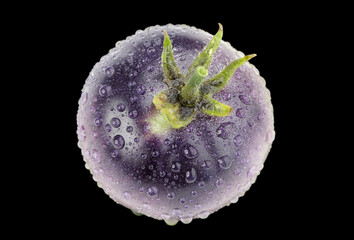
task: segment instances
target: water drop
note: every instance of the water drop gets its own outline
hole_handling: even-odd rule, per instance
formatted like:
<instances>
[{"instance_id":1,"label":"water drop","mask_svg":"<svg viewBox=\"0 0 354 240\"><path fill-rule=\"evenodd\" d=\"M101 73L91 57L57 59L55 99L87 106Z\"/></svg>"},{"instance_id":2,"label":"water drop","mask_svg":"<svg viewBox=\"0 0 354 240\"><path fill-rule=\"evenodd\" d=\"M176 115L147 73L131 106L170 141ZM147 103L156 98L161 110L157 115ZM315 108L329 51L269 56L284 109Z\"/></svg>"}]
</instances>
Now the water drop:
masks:
<instances>
[{"instance_id":1,"label":"water drop","mask_svg":"<svg viewBox=\"0 0 354 240\"><path fill-rule=\"evenodd\" d=\"M138 102L138 97L134 95L135 96L131 96L130 98L130 102L133 104Z\"/></svg>"},{"instance_id":2,"label":"water drop","mask_svg":"<svg viewBox=\"0 0 354 240\"><path fill-rule=\"evenodd\" d=\"M126 192L123 193L123 196L127 199L131 199L131 195L132 197L131 193L126 191Z\"/></svg>"},{"instance_id":3,"label":"water drop","mask_svg":"<svg viewBox=\"0 0 354 240\"><path fill-rule=\"evenodd\" d=\"M244 118L245 116L245 110L242 108L238 108L236 111L236 116L240 118Z\"/></svg>"},{"instance_id":4,"label":"water drop","mask_svg":"<svg viewBox=\"0 0 354 240\"><path fill-rule=\"evenodd\" d=\"M268 144L269 142L269 144L273 142L275 138L275 131L273 130L269 130L266 135L266 140Z\"/></svg>"},{"instance_id":5,"label":"water drop","mask_svg":"<svg viewBox=\"0 0 354 240\"><path fill-rule=\"evenodd\" d=\"M154 157L158 157L160 153L157 149L153 149L151 154L153 158Z\"/></svg>"},{"instance_id":6,"label":"water drop","mask_svg":"<svg viewBox=\"0 0 354 240\"><path fill-rule=\"evenodd\" d=\"M186 204L186 199L185 198L181 198L179 199L180 203L184 204L185 202Z\"/></svg>"},{"instance_id":7,"label":"water drop","mask_svg":"<svg viewBox=\"0 0 354 240\"><path fill-rule=\"evenodd\" d=\"M212 163L210 160L207 160L203 161L203 163L201 165L203 168L208 169L211 167Z\"/></svg>"},{"instance_id":8,"label":"water drop","mask_svg":"<svg viewBox=\"0 0 354 240\"><path fill-rule=\"evenodd\" d=\"M222 97L224 101L227 101L231 99L231 94L229 93L225 93L227 92L223 93Z\"/></svg>"},{"instance_id":9,"label":"water drop","mask_svg":"<svg viewBox=\"0 0 354 240\"><path fill-rule=\"evenodd\" d=\"M133 127L132 126L128 126L126 129L126 131L130 133L133 132Z\"/></svg>"},{"instance_id":10,"label":"water drop","mask_svg":"<svg viewBox=\"0 0 354 240\"><path fill-rule=\"evenodd\" d=\"M204 181L202 181L198 183L198 187L202 188L206 185Z\"/></svg>"},{"instance_id":11,"label":"water drop","mask_svg":"<svg viewBox=\"0 0 354 240\"><path fill-rule=\"evenodd\" d=\"M153 72L155 70L153 66L148 66L147 69L148 72Z\"/></svg>"},{"instance_id":12,"label":"water drop","mask_svg":"<svg viewBox=\"0 0 354 240\"><path fill-rule=\"evenodd\" d=\"M243 136L238 134L239 135L236 135L234 139L234 144L237 146L243 145L242 144L244 140L244 137Z\"/></svg>"},{"instance_id":13,"label":"water drop","mask_svg":"<svg viewBox=\"0 0 354 240\"><path fill-rule=\"evenodd\" d=\"M147 53L150 54L154 53L156 50L154 47L150 47L147 49Z\"/></svg>"},{"instance_id":14,"label":"water drop","mask_svg":"<svg viewBox=\"0 0 354 240\"><path fill-rule=\"evenodd\" d=\"M183 150L184 156L189 159L194 159L198 157L199 155L198 151L197 150L193 145L187 144L185 146L184 144Z\"/></svg>"},{"instance_id":15,"label":"water drop","mask_svg":"<svg viewBox=\"0 0 354 240\"><path fill-rule=\"evenodd\" d=\"M115 149L111 152L111 156L114 158L116 158L118 155L118 151L119 150Z\"/></svg>"},{"instance_id":16,"label":"water drop","mask_svg":"<svg viewBox=\"0 0 354 240\"><path fill-rule=\"evenodd\" d=\"M162 42L161 38L156 38L153 40L156 46L159 46Z\"/></svg>"},{"instance_id":17,"label":"water drop","mask_svg":"<svg viewBox=\"0 0 354 240\"><path fill-rule=\"evenodd\" d=\"M110 94L112 89L111 90L111 86L106 85L102 85L99 90L99 92L100 96L104 97L109 95Z\"/></svg>"},{"instance_id":18,"label":"water drop","mask_svg":"<svg viewBox=\"0 0 354 240\"><path fill-rule=\"evenodd\" d=\"M186 172L185 179L187 183L191 183L195 182L197 178L197 174L195 169L193 168L190 169L190 170Z\"/></svg>"},{"instance_id":19,"label":"water drop","mask_svg":"<svg viewBox=\"0 0 354 240\"><path fill-rule=\"evenodd\" d=\"M142 152L141 157L143 160L147 159L147 154L143 153Z\"/></svg>"},{"instance_id":20,"label":"water drop","mask_svg":"<svg viewBox=\"0 0 354 240\"><path fill-rule=\"evenodd\" d=\"M172 215L178 217L182 214L182 211L178 208L174 208L172 211Z\"/></svg>"},{"instance_id":21,"label":"water drop","mask_svg":"<svg viewBox=\"0 0 354 240\"><path fill-rule=\"evenodd\" d=\"M133 110L129 111L129 116L132 120L133 119L137 118L138 114L137 110Z\"/></svg>"},{"instance_id":22,"label":"water drop","mask_svg":"<svg viewBox=\"0 0 354 240\"><path fill-rule=\"evenodd\" d=\"M196 196L197 195L197 191L192 191L191 194L192 196Z\"/></svg>"},{"instance_id":23,"label":"water drop","mask_svg":"<svg viewBox=\"0 0 354 240\"><path fill-rule=\"evenodd\" d=\"M222 139L227 139L232 132L233 126L234 124L231 122L224 122L226 123L221 123L219 127L216 129L216 133L217 137L224 138Z\"/></svg>"},{"instance_id":24,"label":"water drop","mask_svg":"<svg viewBox=\"0 0 354 240\"><path fill-rule=\"evenodd\" d=\"M111 132L112 129L110 124L106 124L105 127L106 132Z\"/></svg>"},{"instance_id":25,"label":"water drop","mask_svg":"<svg viewBox=\"0 0 354 240\"><path fill-rule=\"evenodd\" d=\"M165 145L170 145L171 143L172 142L168 139L165 139L164 142Z\"/></svg>"},{"instance_id":26,"label":"water drop","mask_svg":"<svg viewBox=\"0 0 354 240\"><path fill-rule=\"evenodd\" d=\"M84 126L82 124L81 126L78 130L78 137L80 141L85 141L86 139L86 131Z\"/></svg>"},{"instance_id":27,"label":"water drop","mask_svg":"<svg viewBox=\"0 0 354 240\"><path fill-rule=\"evenodd\" d=\"M139 138L137 136L135 139L134 137L134 142L137 143L139 142Z\"/></svg>"},{"instance_id":28,"label":"water drop","mask_svg":"<svg viewBox=\"0 0 354 240\"><path fill-rule=\"evenodd\" d=\"M93 149L92 152L92 156L93 160L98 161L100 160L100 156L99 152L95 149Z\"/></svg>"},{"instance_id":29,"label":"water drop","mask_svg":"<svg viewBox=\"0 0 354 240\"><path fill-rule=\"evenodd\" d=\"M107 67L106 69L105 67L104 73L109 77L113 76L113 75L115 71L113 67Z\"/></svg>"},{"instance_id":30,"label":"water drop","mask_svg":"<svg viewBox=\"0 0 354 240\"><path fill-rule=\"evenodd\" d=\"M143 85L139 85L137 88L137 93L141 95L144 95L146 92L146 87Z\"/></svg>"},{"instance_id":31,"label":"water drop","mask_svg":"<svg viewBox=\"0 0 354 240\"><path fill-rule=\"evenodd\" d=\"M119 118L114 118L116 117L112 118L110 122L111 124L114 128L118 128L121 124L121 122Z\"/></svg>"},{"instance_id":32,"label":"water drop","mask_svg":"<svg viewBox=\"0 0 354 240\"><path fill-rule=\"evenodd\" d=\"M151 197L154 197L158 195L158 190L155 186L151 186L153 187L149 187L147 190L147 194Z\"/></svg>"},{"instance_id":33,"label":"water drop","mask_svg":"<svg viewBox=\"0 0 354 240\"><path fill-rule=\"evenodd\" d=\"M82 92L82 94L80 98L79 102L81 105L85 104L88 98L88 93L86 92Z\"/></svg>"},{"instance_id":34,"label":"water drop","mask_svg":"<svg viewBox=\"0 0 354 240\"><path fill-rule=\"evenodd\" d=\"M120 135L116 135L113 139L113 143L114 145L117 149L121 149L125 146L125 142L124 138Z\"/></svg>"},{"instance_id":35,"label":"water drop","mask_svg":"<svg viewBox=\"0 0 354 240\"><path fill-rule=\"evenodd\" d=\"M143 45L146 47L149 47L151 44L149 40L145 40L147 41L144 41Z\"/></svg>"},{"instance_id":36,"label":"water drop","mask_svg":"<svg viewBox=\"0 0 354 240\"><path fill-rule=\"evenodd\" d=\"M204 211L200 213L199 212L198 217L202 219L206 219L210 214L210 212L206 211Z\"/></svg>"},{"instance_id":37,"label":"water drop","mask_svg":"<svg viewBox=\"0 0 354 240\"><path fill-rule=\"evenodd\" d=\"M239 100L240 98L241 102L247 105L249 105L251 101L250 97L245 95L239 95Z\"/></svg>"},{"instance_id":38,"label":"water drop","mask_svg":"<svg viewBox=\"0 0 354 240\"><path fill-rule=\"evenodd\" d=\"M219 164L219 165L222 169L226 169L230 168L232 162L231 161L228 155L221 157L217 160Z\"/></svg>"},{"instance_id":39,"label":"water drop","mask_svg":"<svg viewBox=\"0 0 354 240\"><path fill-rule=\"evenodd\" d=\"M185 224L188 224L192 222L193 218L192 216L188 216L181 218L181 222Z\"/></svg>"},{"instance_id":40,"label":"water drop","mask_svg":"<svg viewBox=\"0 0 354 240\"><path fill-rule=\"evenodd\" d=\"M122 103L121 103L117 105L117 109L119 112L123 112L125 109L126 108L124 104Z\"/></svg>"},{"instance_id":41,"label":"water drop","mask_svg":"<svg viewBox=\"0 0 354 240\"><path fill-rule=\"evenodd\" d=\"M102 117L99 117L95 119L94 122L97 127L100 127L102 125L103 121Z\"/></svg>"},{"instance_id":42,"label":"water drop","mask_svg":"<svg viewBox=\"0 0 354 240\"><path fill-rule=\"evenodd\" d=\"M180 163L176 161L174 161L173 163L172 161L171 170L174 172L179 172L181 168L181 163Z\"/></svg>"},{"instance_id":43,"label":"water drop","mask_svg":"<svg viewBox=\"0 0 354 240\"><path fill-rule=\"evenodd\" d=\"M222 178L218 178L215 183L216 186L219 187L223 185L224 184L224 180Z\"/></svg>"}]
</instances>

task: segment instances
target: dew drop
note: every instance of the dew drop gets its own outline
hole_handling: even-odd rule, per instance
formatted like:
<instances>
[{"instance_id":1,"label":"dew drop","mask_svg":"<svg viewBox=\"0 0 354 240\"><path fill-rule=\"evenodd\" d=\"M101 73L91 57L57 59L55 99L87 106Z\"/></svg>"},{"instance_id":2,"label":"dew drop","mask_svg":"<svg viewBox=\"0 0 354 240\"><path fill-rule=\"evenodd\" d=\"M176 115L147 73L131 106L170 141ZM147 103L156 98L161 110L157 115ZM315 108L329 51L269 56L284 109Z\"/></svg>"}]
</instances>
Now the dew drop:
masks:
<instances>
[{"instance_id":1,"label":"dew drop","mask_svg":"<svg viewBox=\"0 0 354 240\"><path fill-rule=\"evenodd\" d=\"M126 131L130 133L133 132L133 127L132 126L128 126L126 129Z\"/></svg>"},{"instance_id":2,"label":"dew drop","mask_svg":"<svg viewBox=\"0 0 354 240\"><path fill-rule=\"evenodd\" d=\"M153 197L157 196L158 194L158 189L154 186L150 187L147 189L147 192L148 196Z\"/></svg>"},{"instance_id":3,"label":"dew drop","mask_svg":"<svg viewBox=\"0 0 354 240\"><path fill-rule=\"evenodd\" d=\"M273 130L269 130L266 135L266 140L268 144L269 142L269 144L273 142L275 138L275 131Z\"/></svg>"},{"instance_id":4,"label":"dew drop","mask_svg":"<svg viewBox=\"0 0 354 240\"><path fill-rule=\"evenodd\" d=\"M121 149L125 146L125 142L124 138L120 135L116 135L113 139L113 143L114 145L117 149Z\"/></svg>"},{"instance_id":5,"label":"dew drop","mask_svg":"<svg viewBox=\"0 0 354 240\"><path fill-rule=\"evenodd\" d=\"M98 161L100 160L100 156L99 152L95 149L93 149L92 152L92 156L93 160Z\"/></svg>"},{"instance_id":6,"label":"dew drop","mask_svg":"<svg viewBox=\"0 0 354 240\"><path fill-rule=\"evenodd\" d=\"M111 119L110 123L114 128L118 128L121 124L121 122L119 118L115 118L115 117Z\"/></svg>"},{"instance_id":7,"label":"dew drop","mask_svg":"<svg viewBox=\"0 0 354 240\"><path fill-rule=\"evenodd\" d=\"M229 93L225 93L227 92L223 93L222 97L224 101L227 101L231 99L231 94Z\"/></svg>"},{"instance_id":8,"label":"dew drop","mask_svg":"<svg viewBox=\"0 0 354 240\"><path fill-rule=\"evenodd\" d=\"M123 193L124 198L129 199L131 199L132 196L131 193L126 191L126 192Z\"/></svg>"},{"instance_id":9,"label":"dew drop","mask_svg":"<svg viewBox=\"0 0 354 240\"><path fill-rule=\"evenodd\" d=\"M216 129L216 133L217 137L224 138L222 139L227 139L232 132L233 127L233 123L229 122L227 122L220 124L220 126Z\"/></svg>"},{"instance_id":10,"label":"dew drop","mask_svg":"<svg viewBox=\"0 0 354 240\"><path fill-rule=\"evenodd\" d=\"M137 93L141 95L144 95L146 92L146 87L143 85L139 85L137 88Z\"/></svg>"},{"instance_id":11,"label":"dew drop","mask_svg":"<svg viewBox=\"0 0 354 240\"><path fill-rule=\"evenodd\" d=\"M159 46L162 42L161 38L156 38L153 40L156 46Z\"/></svg>"},{"instance_id":12,"label":"dew drop","mask_svg":"<svg viewBox=\"0 0 354 240\"><path fill-rule=\"evenodd\" d=\"M218 178L215 183L216 186L219 187L223 185L224 184L224 180L222 178Z\"/></svg>"},{"instance_id":13,"label":"dew drop","mask_svg":"<svg viewBox=\"0 0 354 240\"><path fill-rule=\"evenodd\" d=\"M119 112L123 112L125 109L126 108L124 104L122 103L121 103L117 105L117 109Z\"/></svg>"},{"instance_id":14,"label":"dew drop","mask_svg":"<svg viewBox=\"0 0 354 240\"><path fill-rule=\"evenodd\" d=\"M210 214L210 212L206 211L204 211L200 213L199 212L198 217L202 219L206 219Z\"/></svg>"},{"instance_id":15,"label":"dew drop","mask_svg":"<svg viewBox=\"0 0 354 240\"><path fill-rule=\"evenodd\" d=\"M230 168L232 162L231 161L228 155L221 157L217 160L219 164L219 165L222 169L226 169Z\"/></svg>"},{"instance_id":16,"label":"dew drop","mask_svg":"<svg viewBox=\"0 0 354 240\"><path fill-rule=\"evenodd\" d=\"M170 145L171 143L172 142L168 139L165 139L164 142L165 145Z\"/></svg>"},{"instance_id":17,"label":"dew drop","mask_svg":"<svg viewBox=\"0 0 354 240\"><path fill-rule=\"evenodd\" d=\"M102 85L99 90L99 92L100 96L104 97L109 95L112 89L111 90L111 86L106 85Z\"/></svg>"},{"instance_id":18,"label":"dew drop","mask_svg":"<svg viewBox=\"0 0 354 240\"><path fill-rule=\"evenodd\" d=\"M245 95L239 95L239 100L240 98L241 102L247 105L249 105L251 101L250 97Z\"/></svg>"},{"instance_id":19,"label":"dew drop","mask_svg":"<svg viewBox=\"0 0 354 240\"><path fill-rule=\"evenodd\" d=\"M111 156L114 158L116 158L118 155L118 151L119 150L115 149L111 152Z\"/></svg>"},{"instance_id":20,"label":"dew drop","mask_svg":"<svg viewBox=\"0 0 354 240\"><path fill-rule=\"evenodd\" d=\"M194 217L188 216L181 218L181 222L185 224L188 224L192 222L193 218Z\"/></svg>"},{"instance_id":21,"label":"dew drop","mask_svg":"<svg viewBox=\"0 0 354 240\"><path fill-rule=\"evenodd\" d=\"M86 139L86 131L84 125L80 125L82 126L78 129L78 136L79 140L84 142Z\"/></svg>"},{"instance_id":22,"label":"dew drop","mask_svg":"<svg viewBox=\"0 0 354 240\"><path fill-rule=\"evenodd\" d=\"M207 169L211 168L212 164L213 163L209 160L207 160L203 161L204 162L200 165L204 168Z\"/></svg>"},{"instance_id":23,"label":"dew drop","mask_svg":"<svg viewBox=\"0 0 354 240\"><path fill-rule=\"evenodd\" d=\"M156 49L153 47L149 47L147 50L148 55L149 54L153 54L152 53L156 52Z\"/></svg>"},{"instance_id":24,"label":"dew drop","mask_svg":"<svg viewBox=\"0 0 354 240\"><path fill-rule=\"evenodd\" d=\"M172 215L178 217L182 214L182 211L178 208L174 208L172 211Z\"/></svg>"},{"instance_id":25,"label":"dew drop","mask_svg":"<svg viewBox=\"0 0 354 240\"><path fill-rule=\"evenodd\" d=\"M88 93L86 92L82 92L81 98L80 98L79 102L81 105L85 104L88 98Z\"/></svg>"},{"instance_id":26,"label":"dew drop","mask_svg":"<svg viewBox=\"0 0 354 240\"><path fill-rule=\"evenodd\" d=\"M115 71L113 67L107 67L106 69L105 67L104 73L109 77L113 76L113 75Z\"/></svg>"},{"instance_id":27,"label":"dew drop","mask_svg":"<svg viewBox=\"0 0 354 240\"><path fill-rule=\"evenodd\" d=\"M129 116L132 120L133 119L137 118L138 114L137 110L133 110L129 111Z\"/></svg>"},{"instance_id":28,"label":"dew drop","mask_svg":"<svg viewBox=\"0 0 354 240\"><path fill-rule=\"evenodd\" d=\"M194 159L198 157L199 155L198 151L197 150L193 145L187 144L185 146L184 144L183 150L184 156L189 159Z\"/></svg>"},{"instance_id":29,"label":"dew drop","mask_svg":"<svg viewBox=\"0 0 354 240\"><path fill-rule=\"evenodd\" d=\"M205 182L204 181L200 181L198 184L198 187L203 188L205 186Z\"/></svg>"},{"instance_id":30,"label":"dew drop","mask_svg":"<svg viewBox=\"0 0 354 240\"><path fill-rule=\"evenodd\" d=\"M160 153L157 149L153 149L152 154L151 152L152 157L158 157Z\"/></svg>"},{"instance_id":31,"label":"dew drop","mask_svg":"<svg viewBox=\"0 0 354 240\"><path fill-rule=\"evenodd\" d=\"M173 163L172 161L171 170L174 172L179 172L181 169L181 163L176 161L174 161Z\"/></svg>"},{"instance_id":32,"label":"dew drop","mask_svg":"<svg viewBox=\"0 0 354 240\"><path fill-rule=\"evenodd\" d=\"M100 127L102 125L103 121L102 117L99 117L95 119L94 122L97 127Z\"/></svg>"},{"instance_id":33,"label":"dew drop","mask_svg":"<svg viewBox=\"0 0 354 240\"><path fill-rule=\"evenodd\" d=\"M147 154L143 153L142 152L141 157L143 160L147 159Z\"/></svg>"},{"instance_id":34,"label":"dew drop","mask_svg":"<svg viewBox=\"0 0 354 240\"><path fill-rule=\"evenodd\" d=\"M245 116L245 110L242 108L238 108L236 111L236 116L240 118L244 118Z\"/></svg>"},{"instance_id":35,"label":"dew drop","mask_svg":"<svg viewBox=\"0 0 354 240\"><path fill-rule=\"evenodd\" d=\"M244 139L242 135L239 134L235 136L234 140L234 144L237 146L239 146L243 144Z\"/></svg>"},{"instance_id":36,"label":"dew drop","mask_svg":"<svg viewBox=\"0 0 354 240\"><path fill-rule=\"evenodd\" d=\"M112 129L110 124L106 124L105 127L106 132L111 132Z\"/></svg>"},{"instance_id":37,"label":"dew drop","mask_svg":"<svg viewBox=\"0 0 354 240\"><path fill-rule=\"evenodd\" d=\"M193 168L190 169L190 170L186 172L185 179L187 183L192 183L196 181L197 177L196 170Z\"/></svg>"},{"instance_id":38,"label":"dew drop","mask_svg":"<svg viewBox=\"0 0 354 240\"><path fill-rule=\"evenodd\" d=\"M147 69L148 72L153 72L155 70L153 66L148 66Z\"/></svg>"}]
</instances>

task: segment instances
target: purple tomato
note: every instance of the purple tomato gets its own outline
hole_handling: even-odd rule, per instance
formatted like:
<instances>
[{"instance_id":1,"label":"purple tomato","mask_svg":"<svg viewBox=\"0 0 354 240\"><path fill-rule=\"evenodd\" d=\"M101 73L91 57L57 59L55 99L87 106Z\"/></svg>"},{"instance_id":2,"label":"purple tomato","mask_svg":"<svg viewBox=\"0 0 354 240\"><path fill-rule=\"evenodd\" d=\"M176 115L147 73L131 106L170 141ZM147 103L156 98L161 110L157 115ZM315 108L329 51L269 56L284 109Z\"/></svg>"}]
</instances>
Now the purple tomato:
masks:
<instances>
[{"instance_id":1,"label":"purple tomato","mask_svg":"<svg viewBox=\"0 0 354 240\"><path fill-rule=\"evenodd\" d=\"M184 25L169 25L149 27L122 41L117 42L116 46L95 65L89 75L82 90L77 118L79 144L87 167L99 185L113 200L139 214L162 220L171 225L181 221L186 224L197 218L203 218L223 207L236 202L250 187L261 170L275 136L272 104L270 98L270 93L265 86L265 81L259 74L258 70L248 62L255 54L246 56L221 39L224 30L220 24L218 32L213 36L205 31Z\"/></svg>"}]
</instances>

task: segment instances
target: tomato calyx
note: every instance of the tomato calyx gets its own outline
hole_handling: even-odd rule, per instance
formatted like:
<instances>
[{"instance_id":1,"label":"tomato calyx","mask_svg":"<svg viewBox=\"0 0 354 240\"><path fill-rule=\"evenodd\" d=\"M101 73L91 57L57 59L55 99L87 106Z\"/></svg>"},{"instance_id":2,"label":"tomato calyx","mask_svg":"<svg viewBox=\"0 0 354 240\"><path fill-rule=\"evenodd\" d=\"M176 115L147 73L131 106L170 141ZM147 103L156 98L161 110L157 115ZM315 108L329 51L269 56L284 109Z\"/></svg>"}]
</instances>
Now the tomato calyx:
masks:
<instances>
[{"instance_id":1,"label":"tomato calyx","mask_svg":"<svg viewBox=\"0 0 354 240\"><path fill-rule=\"evenodd\" d=\"M154 96L153 103L157 110L157 115L151 118L150 122L153 132L157 133L170 128L178 129L186 126L192 122L198 112L213 116L221 117L228 116L232 111L231 107L212 98L212 95L224 88L237 68L252 58L257 54L252 54L236 60L232 62L221 71L214 76L205 80L208 75L208 71L213 55L221 41L223 33L223 27L219 22L219 30L213 37L208 44L192 63L186 75L183 75L179 69L174 59L172 43L166 31L164 31L164 36L163 51L161 56L164 78L164 82L169 88L159 93Z\"/></svg>"}]
</instances>

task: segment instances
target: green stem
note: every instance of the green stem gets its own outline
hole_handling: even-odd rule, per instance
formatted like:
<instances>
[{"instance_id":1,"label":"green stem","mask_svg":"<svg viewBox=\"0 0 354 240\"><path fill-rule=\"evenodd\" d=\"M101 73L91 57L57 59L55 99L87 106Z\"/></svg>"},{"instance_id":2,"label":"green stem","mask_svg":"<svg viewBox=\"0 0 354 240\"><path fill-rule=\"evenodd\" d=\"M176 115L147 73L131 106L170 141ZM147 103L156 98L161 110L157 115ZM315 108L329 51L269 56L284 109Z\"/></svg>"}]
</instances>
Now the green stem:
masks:
<instances>
[{"instance_id":1,"label":"green stem","mask_svg":"<svg viewBox=\"0 0 354 240\"><path fill-rule=\"evenodd\" d=\"M200 90L199 90L204 78L208 75L208 73L207 69L202 66L197 66L193 74L188 82L181 90L181 97L183 102L187 105L194 105L195 103L198 99L200 94Z\"/></svg>"}]
</instances>

